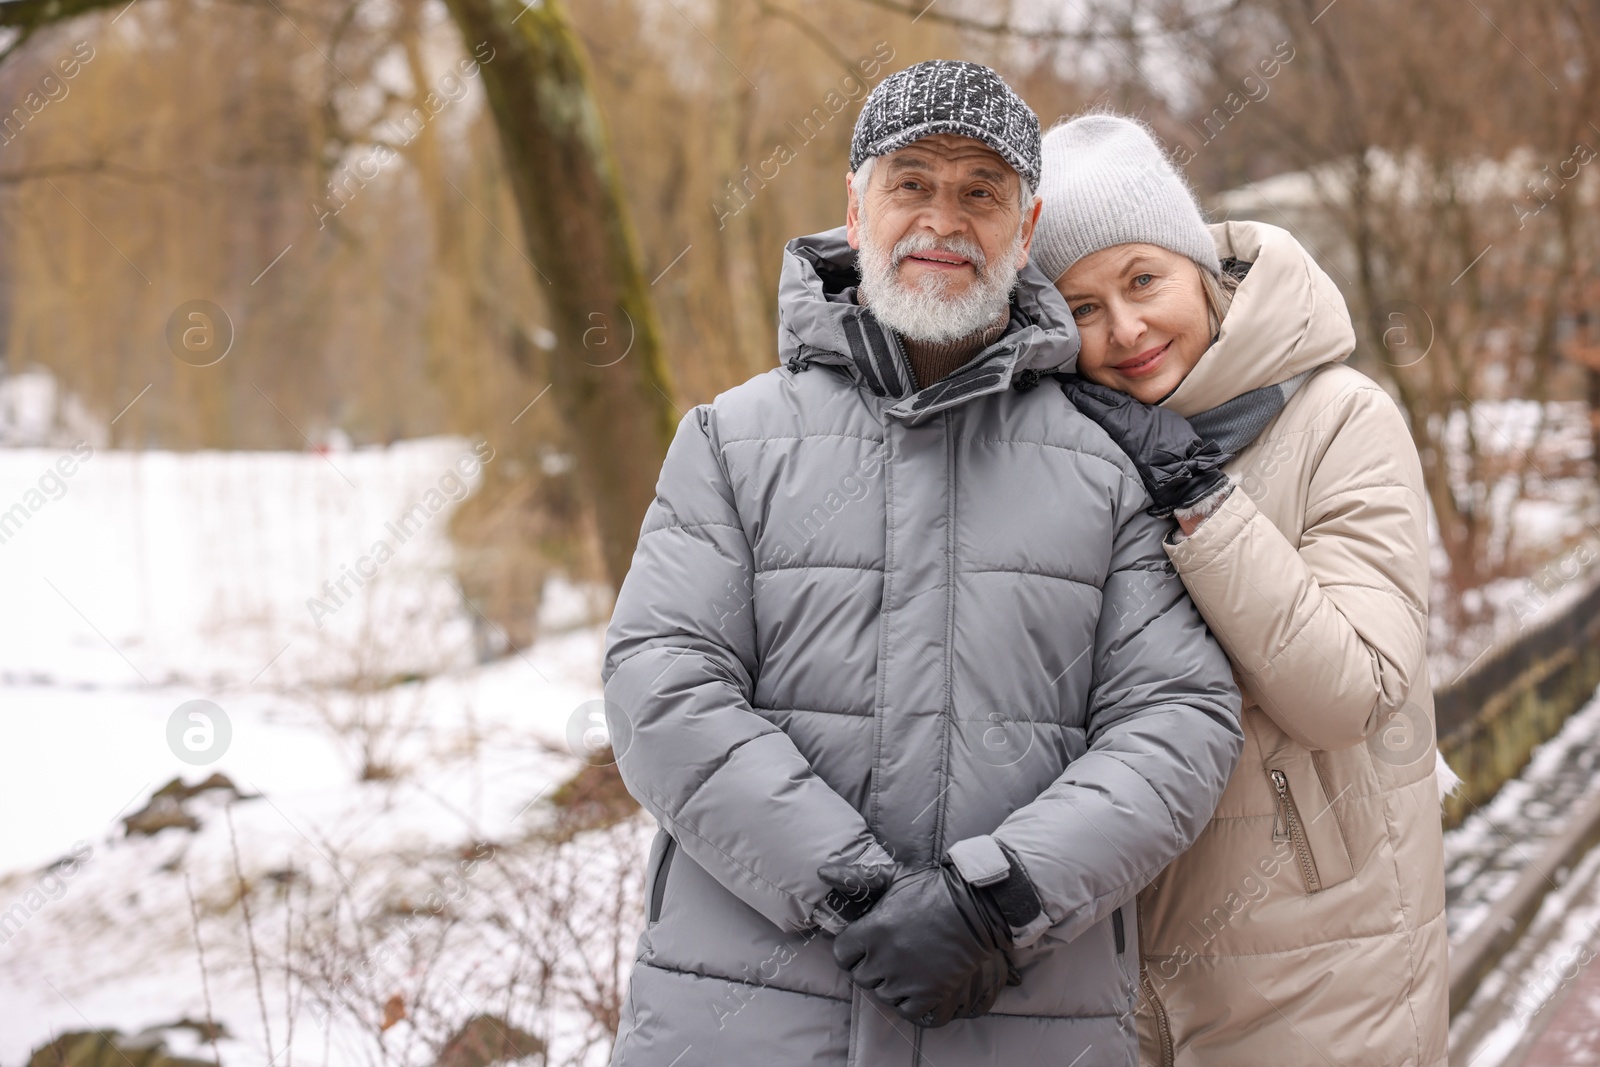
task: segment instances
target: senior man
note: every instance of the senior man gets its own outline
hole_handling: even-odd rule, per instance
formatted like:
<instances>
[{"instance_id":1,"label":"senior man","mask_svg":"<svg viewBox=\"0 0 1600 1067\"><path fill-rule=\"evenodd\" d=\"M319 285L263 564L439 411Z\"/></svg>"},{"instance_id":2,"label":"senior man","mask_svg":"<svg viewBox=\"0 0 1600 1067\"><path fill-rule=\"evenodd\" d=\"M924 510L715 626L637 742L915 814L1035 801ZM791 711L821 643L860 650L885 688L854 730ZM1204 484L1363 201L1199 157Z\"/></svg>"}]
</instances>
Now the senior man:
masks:
<instances>
[{"instance_id":1,"label":"senior man","mask_svg":"<svg viewBox=\"0 0 1600 1067\"><path fill-rule=\"evenodd\" d=\"M1073 369L1078 343L1068 308L1042 275L1024 268L1037 210L1041 134L1036 117L991 69L935 60L886 78L866 101L852 140L846 227L790 243L780 288L780 365L687 414L670 449L607 637L606 706L625 785L661 823L648 870L648 914L612 1060L615 1065L1133 1065L1139 966L1133 896L1203 828L1239 755L1238 697L1229 669L1162 552L1163 522L1125 453L1040 377Z\"/></svg>"}]
</instances>

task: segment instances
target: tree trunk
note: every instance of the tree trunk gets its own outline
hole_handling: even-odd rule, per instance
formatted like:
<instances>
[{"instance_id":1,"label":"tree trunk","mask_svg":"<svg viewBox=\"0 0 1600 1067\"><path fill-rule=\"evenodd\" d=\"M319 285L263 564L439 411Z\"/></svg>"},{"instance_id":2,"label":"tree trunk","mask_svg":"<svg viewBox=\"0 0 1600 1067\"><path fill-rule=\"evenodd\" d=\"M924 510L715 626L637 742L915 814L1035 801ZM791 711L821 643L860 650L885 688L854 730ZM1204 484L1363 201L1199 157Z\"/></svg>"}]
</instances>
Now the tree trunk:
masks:
<instances>
[{"instance_id":1,"label":"tree trunk","mask_svg":"<svg viewBox=\"0 0 1600 1067\"><path fill-rule=\"evenodd\" d=\"M593 94L586 56L558 0L540 0L525 6L517 0L445 0L467 49L479 62L535 273L544 288L560 344L550 360L551 401L561 410L579 474L589 489L608 578L618 586L627 572L640 525L676 421L658 328L605 126ZM0 27L17 27L27 33L112 4L118 0L14 0L0 4Z\"/></svg>"},{"instance_id":2,"label":"tree trunk","mask_svg":"<svg viewBox=\"0 0 1600 1067\"><path fill-rule=\"evenodd\" d=\"M755 212L744 207L762 196L763 179L741 158L747 146L750 86L728 57L740 55L739 4L734 0L718 0L716 30L722 61L715 65L716 90L714 120L712 132L714 159L722 185L719 191L718 232L721 238L722 282L731 313L731 351L728 363L731 380L736 383L767 369L775 363L775 330L766 323L766 301L762 292L755 245Z\"/></svg>"},{"instance_id":3,"label":"tree trunk","mask_svg":"<svg viewBox=\"0 0 1600 1067\"><path fill-rule=\"evenodd\" d=\"M558 0L525 7L513 0L445 0L467 48L478 59L533 266L548 303L559 344L549 359L552 403L562 412L580 476L589 489L608 577L619 586L628 569L641 522L676 422L658 327L605 126L593 94L586 56Z\"/></svg>"},{"instance_id":4,"label":"tree trunk","mask_svg":"<svg viewBox=\"0 0 1600 1067\"><path fill-rule=\"evenodd\" d=\"M1596 482L1600 484L1600 368L1590 367L1585 370L1586 399L1589 411L1591 438L1591 471Z\"/></svg>"}]
</instances>

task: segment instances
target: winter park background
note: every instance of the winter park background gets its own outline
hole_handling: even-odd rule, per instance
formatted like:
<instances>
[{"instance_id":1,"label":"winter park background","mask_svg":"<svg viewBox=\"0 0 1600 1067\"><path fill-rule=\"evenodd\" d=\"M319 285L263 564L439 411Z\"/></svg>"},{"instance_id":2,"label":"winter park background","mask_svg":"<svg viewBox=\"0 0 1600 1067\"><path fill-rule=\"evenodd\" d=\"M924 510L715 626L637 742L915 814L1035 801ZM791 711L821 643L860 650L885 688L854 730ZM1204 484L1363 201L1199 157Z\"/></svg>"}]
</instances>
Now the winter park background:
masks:
<instances>
[{"instance_id":1,"label":"winter park background","mask_svg":"<svg viewBox=\"0 0 1600 1067\"><path fill-rule=\"evenodd\" d=\"M1161 134L1216 218L1255 218L1292 229L1344 289L1362 341L1356 364L1386 387L1409 419L1430 484L1434 541L1432 676L1443 687L1580 601L1600 573L1600 248L1594 160L1600 141L1600 29L1560 4L1097 0L992 4L906 0L601 0L585 5L488 0L0 1L0 841L0 1067L127 1060L136 1067L605 1063L644 914L644 865L654 825L621 789L604 732L599 671L605 621L672 427L685 410L772 364L776 271L785 240L838 224L850 126L869 86L915 60L951 55L995 64L1048 123L1099 103L1141 115ZM1463 943L1600 783L1600 702L1570 715L1520 772L1447 834L1451 943ZM1592 852L1574 867L1459 1023L1481 1067L1507 1062L1561 982L1541 980L1596 936L1600 863ZM536 80L542 46L568 50L560 81ZM497 111L490 98L527 82L527 111Z\"/></svg>"}]
</instances>

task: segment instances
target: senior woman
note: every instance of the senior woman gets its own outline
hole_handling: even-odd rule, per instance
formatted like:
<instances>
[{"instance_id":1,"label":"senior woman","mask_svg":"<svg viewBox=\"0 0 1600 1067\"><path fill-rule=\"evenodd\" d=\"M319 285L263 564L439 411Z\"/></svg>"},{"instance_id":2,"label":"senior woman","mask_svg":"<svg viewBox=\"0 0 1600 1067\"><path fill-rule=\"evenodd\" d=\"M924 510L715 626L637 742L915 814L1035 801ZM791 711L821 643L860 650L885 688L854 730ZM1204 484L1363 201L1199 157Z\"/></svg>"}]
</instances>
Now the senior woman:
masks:
<instances>
[{"instance_id":1,"label":"senior woman","mask_svg":"<svg viewBox=\"0 0 1600 1067\"><path fill-rule=\"evenodd\" d=\"M1143 125L1102 112L1059 125L1044 139L1043 208L1034 239L1034 260L1066 298L1082 337L1078 376L1064 381L1067 394L1131 456L1161 512L1178 519L1165 547L1173 565L1231 660L1244 697L1245 752L1207 829L1140 895L1141 1059L1157 1065L1442 1065L1446 1062L1447 977L1442 846L1431 692L1425 655L1430 564L1424 486L1416 450L1397 407L1376 383L1344 363L1356 342L1339 290L1288 231L1254 221L1206 226L1189 189Z\"/></svg>"}]
</instances>

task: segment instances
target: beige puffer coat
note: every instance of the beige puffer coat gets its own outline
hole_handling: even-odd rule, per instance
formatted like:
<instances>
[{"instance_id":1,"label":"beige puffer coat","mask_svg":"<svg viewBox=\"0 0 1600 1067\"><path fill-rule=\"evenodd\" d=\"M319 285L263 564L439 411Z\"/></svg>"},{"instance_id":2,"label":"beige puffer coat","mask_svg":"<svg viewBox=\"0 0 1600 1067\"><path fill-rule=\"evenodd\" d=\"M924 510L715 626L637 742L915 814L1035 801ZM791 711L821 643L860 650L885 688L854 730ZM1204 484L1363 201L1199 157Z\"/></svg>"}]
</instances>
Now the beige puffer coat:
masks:
<instances>
[{"instance_id":1,"label":"beige puffer coat","mask_svg":"<svg viewBox=\"0 0 1600 1067\"><path fill-rule=\"evenodd\" d=\"M1425 491L1416 450L1396 405L1371 379L1342 364L1355 347L1351 321L1339 290L1288 232L1259 222L1233 222L1212 226L1220 257L1252 262L1214 345L1164 405L1186 416L1318 367L1257 439L1226 466L1237 486L1217 513L1167 551L1207 623L1230 656L1244 697L1245 752L1207 829L1139 898L1144 991L1139 1018L1143 1062L1188 1067L1444 1065L1448 1023L1443 861L1431 691L1425 654L1429 572Z\"/></svg>"}]
</instances>

